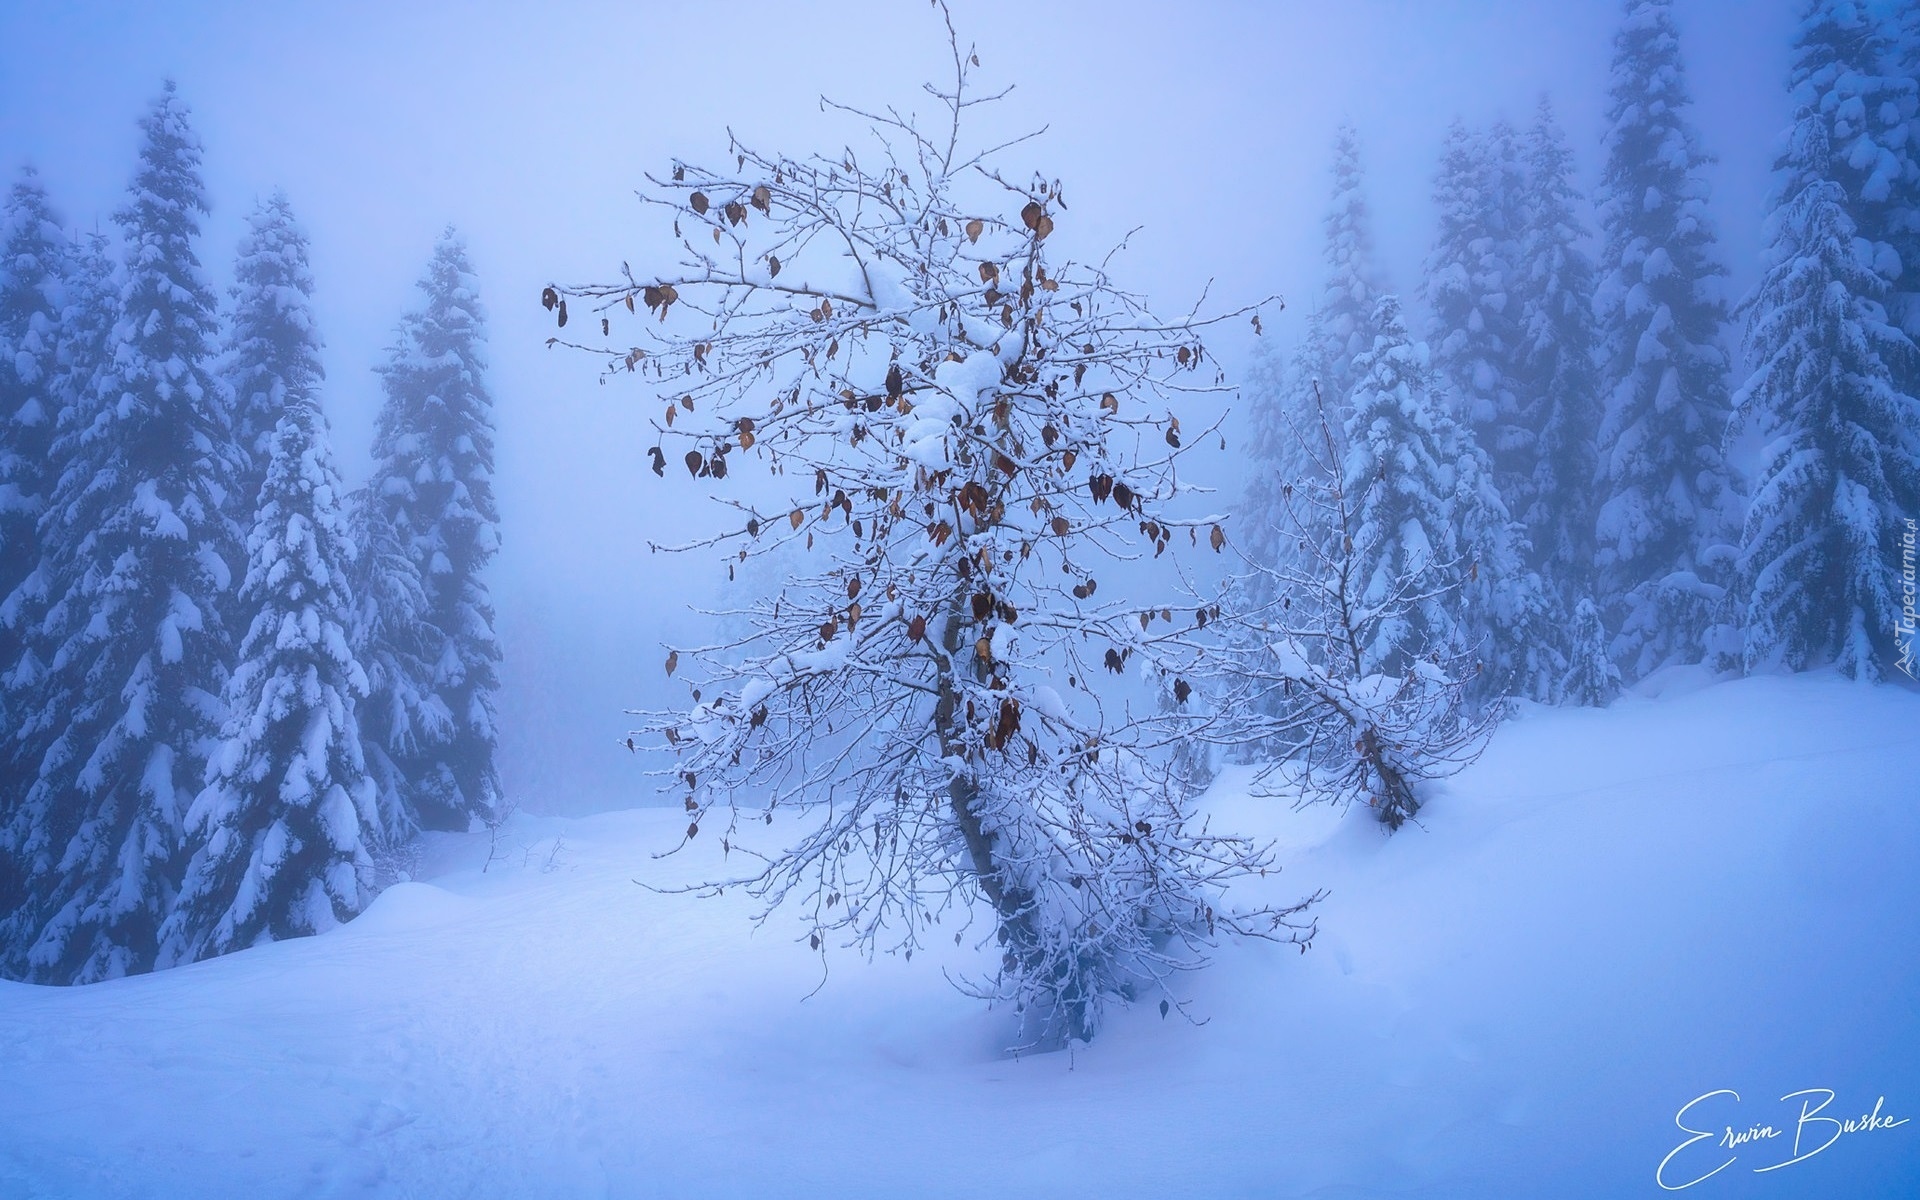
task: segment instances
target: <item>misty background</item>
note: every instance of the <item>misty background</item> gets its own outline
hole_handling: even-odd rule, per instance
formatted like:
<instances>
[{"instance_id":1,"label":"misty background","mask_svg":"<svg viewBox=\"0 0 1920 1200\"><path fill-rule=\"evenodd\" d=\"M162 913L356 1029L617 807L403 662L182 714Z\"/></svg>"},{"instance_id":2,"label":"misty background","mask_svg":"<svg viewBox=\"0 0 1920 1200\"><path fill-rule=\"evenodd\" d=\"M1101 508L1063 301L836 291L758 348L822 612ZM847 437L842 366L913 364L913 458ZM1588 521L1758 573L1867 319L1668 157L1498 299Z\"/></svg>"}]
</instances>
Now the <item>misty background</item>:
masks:
<instances>
[{"instance_id":1,"label":"misty background","mask_svg":"<svg viewBox=\"0 0 1920 1200\"><path fill-rule=\"evenodd\" d=\"M644 278L672 247L640 240L634 189L676 157L718 165L732 132L761 148L831 151L859 127L817 106L820 94L860 107L911 106L948 66L938 17L917 2L686 5L178 4L152 8L102 3L0 8L0 168L34 164L68 225L104 228L134 169L138 118L166 77L176 78L202 140L212 210L199 251L223 297L246 211L281 186L310 234L334 444L349 485L365 479L380 386L374 372L438 233L450 221L465 233L489 315L502 550L490 573L503 652L499 763L507 797L536 812L578 813L653 799L651 786L617 741L631 723L622 710L677 700L660 671L661 643L700 641L707 624L686 606L719 601L724 574L709 557L649 553L702 522L706 484L648 472L650 393L636 378L601 386L597 359L544 346L553 324L537 300L544 284L610 279L625 259ZM1411 298L1433 234L1432 179L1449 120L1527 122L1541 93L1551 94L1589 190L1597 175L1607 64L1619 7L1613 0L1543 3L1229 3L1186 12L1152 4L955 1L960 36L977 44L987 86L1016 85L989 127L1048 132L1010 159L1062 179L1069 211L1057 239L1074 258L1095 258L1137 226L1117 275L1166 314L1184 311L1211 283L1210 310L1278 294L1301 303L1267 322L1267 336L1292 343L1318 286L1330 140L1343 117L1359 129L1386 283ZM1736 298L1755 281L1768 170L1788 112L1784 87L1792 5L1678 0L1676 8L1702 142L1715 155L1713 204ZM1236 496L1241 458L1230 450L1193 465ZM1235 325L1212 340L1229 367L1245 361L1253 332Z\"/></svg>"}]
</instances>

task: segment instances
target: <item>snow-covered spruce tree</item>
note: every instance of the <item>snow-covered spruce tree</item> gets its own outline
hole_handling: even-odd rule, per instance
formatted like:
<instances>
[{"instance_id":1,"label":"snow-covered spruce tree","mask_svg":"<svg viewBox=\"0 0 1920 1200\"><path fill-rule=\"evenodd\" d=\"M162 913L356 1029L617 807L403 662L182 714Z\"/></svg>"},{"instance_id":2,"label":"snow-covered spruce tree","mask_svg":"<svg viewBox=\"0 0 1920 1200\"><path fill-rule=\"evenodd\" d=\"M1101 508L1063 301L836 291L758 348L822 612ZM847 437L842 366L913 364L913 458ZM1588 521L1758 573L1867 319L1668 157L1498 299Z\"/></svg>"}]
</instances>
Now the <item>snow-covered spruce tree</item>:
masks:
<instances>
[{"instance_id":1,"label":"snow-covered spruce tree","mask_svg":"<svg viewBox=\"0 0 1920 1200\"><path fill-rule=\"evenodd\" d=\"M371 864L365 832L376 828L375 791L361 755L355 710L368 682L349 645L351 606L347 569L353 554L341 508L342 493L311 376L274 379L254 378L281 408L248 545L250 561L239 593L250 620L226 694L227 719L222 740L210 763L209 781L185 816L191 853L178 898L161 931L160 965L167 966L242 949L261 942L320 933L357 915L367 897ZM281 308L296 327L308 328L305 285L291 280ZM304 355L286 358L298 372Z\"/></svg>"},{"instance_id":2,"label":"snow-covered spruce tree","mask_svg":"<svg viewBox=\"0 0 1920 1200\"><path fill-rule=\"evenodd\" d=\"M716 837L755 864L724 884L805 910L811 944L910 953L947 917L969 924L984 905L1002 954L998 975L971 988L1017 1004L1028 1044L1091 1036L1110 1001L1167 990L1173 973L1201 965L1216 937L1230 932L1304 943L1311 933L1299 909L1235 909L1222 895L1229 881L1273 867L1263 848L1207 829L1153 759L1200 722L1128 688L1127 671L1177 665L1204 648L1198 631L1218 610L1177 587L1151 600L1113 596L1095 574L1121 555L1144 557L1225 543L1216 525L1165 516L1184 437L1171 405L1187 390L1211 390L1198 323L1158 321L1101 270L1050 256L1065 207L1057 181L1011 181L963 139L976 59L953 38L953 78L928 90L945 109L931 128L906 115L847 110L880 140L875 163L849 149L800 158L729 145L729 173L678 163L643 196L681 232L679 273L547 291L563 328L568 304L597 303L590 340L636 310L647 345L612 354L610 366L654 383L666 402L653 467L721 481L751 459L793 487L790 502L740 501L732 526L692 544L721 550L732 565L792 544L824 558L820 568L751 603L749 637L667 656L667 669L697 667L693 708L650 715L644 731L666 742L690 817L686 836ZM794 837L754 833L789 806L803 813Z\"/></svg>"},{"instance_id":3,"label":"snow-covered spruce tree","mask_svg":"<svg viewBox=\"0 0 1920 1200\"><path fill-rule=\"evenodd\" d=\"M100 373L92 421L62 428L55 454L68 464L51 498L47 527L73 540L49 614L56 647L40 699L57 731L8 838L27 864L26 898L0 925L6 974L43 982L86 982L153 968L159 927L173 900L184 861L180 821L203 779L209 745L217 734L231 644L221 621L234 537L224 515L235 467L225 399L207 364L216 327L214 301L193 249L205 203L198 173L200 148L171 83L142 124L141 161L126 206L116 214L127 252L110 365Z\"/></svg>"},{"instance_id":4,"label":"snow-covered spruce tree","mask_svg":"<svg viewBox=\"0 0 1920 1200\"><path fill-rule=\"evenodd\" d=\"M42 555L37 529L56 475L50 451L60 404L52 389L59 374L57 356L67 259L67 239L51 211L36 174L29 168L14 185L0 214L0 352L0 831L22 804L34 773L25 759L30 749L20 736L23 710L30 707L12 681L18 669L22 685L39 677L29 623ZM0 836L0 912L9 911L18 902L24 873Z\"/></svg>"},{"instance_id":5,"label":"snow-covered spruce tree","mask_svg":"<svg viewBox=\"0 0 1920 1200\"><path fill-rule=\"evenodd\" d=\"M1473 429L1496 468L1496 482L1513 471L1501 469L1504 462L1529 460L1531 447L1522 443L1512 427L1517 403L1510 374L1517 340L1508 290L1510 267L1504 217L1504 148L1500 139L1473 132L1457 119L1448 129L1433 197L1439 212L1439 233L1425 265L1423 292L1431 314L1428 336L1433 362L1459 405L1458 417Z\"/></svg>"},{"instance_id":6,"label":"snow-covered spruce tree","mask_svg":"<svg viewBox=\"0 0 1920 1200\"><path fill-rule=\"evenodd\" d=\"M1233 613L1228 641L1241 657L1236 675L1247 687L1238 707L1246 736L1287 752L1258 776L1261 787L1278 775L1309 801L1367 805L1391 831L1420 811L1427 782L1452 774L1476 756L1493 719L1489 709L1476 719L1465 706L1465 683L1476 672L1472 654L1458 646L1455 632L1467 622L1459 561L1427 553L1411 556L1389 544L1406 529L1385 526L1377 501L1398 486L1368 455L1374 433L1385 433L1393 418L1374 419L1342 464L1329 406L1317 405L1305 455L1312 468L1285 496L1285 530L1302 550L1277 569L1249 562L1251 571L1274 576L1265 590L1285 598L1266 612ZM1380 358L1364 354L1371 383L1386 383L1417 408L1420 348L1407 346L1390 297L1381 304ZM1376 403L1384 392L1363 382L1358 392ZM1382 647L1392 646L1396 670L1383 670ZM1419 462L1418 444L1405 461Z\"/></svg>"},{"instance_id":7,"label":"snow-covered spruce tree","mask_svg":"<svg viewBox=\"0 0 1920 1200\"><path fill-rule=\"evenodd\" d=\"M1593 313L1594 267L1583 247L1587 236L1578 214L1584 200L1574 183L1574 160L1548 101L1543 98L1525 141L1525 194L1520 207L1524 224L1513 285L1518 341L1513 368L1520 424L1528 433L1532 462L1528 486L1502 490L1511 513L1524 527L1531 552L1528 565L1539 573L1559 611L1568 611L1589 589L1593 557L1594 485L1600 405Z\"/></svg>"},{"instance_id":8,"label":"snow-covered spruce tree","mask_svg":"<svg viewBox=\"0 0 1920 1200\"><path fill-rule=\"evenodd\" d=\"M97 233L66 247L54 364L43 396L51 403L53 436L48 449L48 492L36 525L28 572L0 603L0 618L17 638L13 660L0 664L0 684L10 699L8 735L0 755L0 773L8 778L9 802L0 813L0 860L24 872L25 861L12 858L26 827L14 822L75 702L82 679L69 672L57 677L50 673L67 610L53 608L53 600L69 595L81 533L69 523L70 499L84 493L83 482L99 478L100 460L79 453L83 434L95 421L102 401L98 380L109 367L119 302L108 238ZM67 508L52 504L55 494L69 497Z\"/></svg>"},{"instance_id":9,"label":"snow-covered spruce tree","mask_svg":"<svg viewBox=\"0 0 1920 1200\"><path fill-rule=\"evenodd\" d=\"M1371 212L1366 198L1357 131L1345 122L1337 130L1332 163L1333 188L1330 205L1323 222L1326 275L1319 302L1309 316L1307 341L1311 360L1319 372L1321 394L1338 400L1348 395L1358 378L1354 361L1372 347L1375 330L1371 320L1382 291L1373 253ZM1318 412L1309 389L1297 411L1304 438L1312 439Z\"/></svg>"},{"instance_id":10,"label":"snow-covered spruce tree","mask_svg":"<svg viewBox=\"0 0 1920 1200\"><path fill-rule=\"evenodd\" d=\"M1511 696L1549 703L1557 696L1556 682L1565 667L1565 634L1559 608L1538 574L1526 566L1527 545L1523 526L1512 518L1494 482L1491 463L1468 430L1459 430L1460 449L1455 456L1455 489L1452 499L1457 543L1469 561L1461 589L1472 638L1480 647L1481 670L1472 678L1468 696L1478 704L1496 705Z\"/></svg>"},{"instance_id":11,"label":"snow-covered spruce tree","mask_svg":"<svg viewBox=\"0 0 1920 1200\"><path fill-rule=\"evenodd\" d=\"M1885 306L1893 282L1875 266L1892 261L1867 252L1852 216L1859 177L1828 148L1831 118L1815 96L1795 92L1805 102L1780 162L1768 268L1749 304L1749 356L1756 368L1738 396L1740 426L1754 430L1762 447L1743 539L1741 566L1745 588L1745 662L1750 671L1835 663L1854 678L1877 679L1893 659L1901 609L1895 548L1906 515L1920 510L1920 400L1899 390L1895 380L1917 353L1913 342L1890 322ZM1824 22L1804 24L1795 65L1796 83L1846 78L1845 68L1831 72Z\"/></svg>"},{"instance_id":12,"label":"snow-covered spruce tree","mask_svg":"<svg viewBox=\"0 0 1920 1200\"><path fill-rule=\"evenodd\" d=\"M1521 330L1513 288L1523 224L1520 213L1523 190L1513 131L1503 123L1481 136L1456 121L1449 131L1435 190L1441 226L1423 284L1431 312L1432 362L1459 449L1454 459L1456 539L1473 568L1461 582L1469 628L1464 638L1480 645L1484 667L1469 689L1481 701L1517 694L1549 700L1561 659L1561 633L1549 597L1530 568L1525 526L1511 513L1508 491L1530 505L1537 444L1518 390Z\"/></svg>"},{"instance_id":13,"label":"snow-covered spruce tree","mask_svg":"<svg viewBox=\"0 0 1920 1200\"><path fill-rule=\"evenodd\" d=\"M1903 145L1884 147L1900 155L1903 167L1889 202L1887 233L1900 257L1902 268L1898 286L1889 301L1889 310L1902 330L1920 345L1920 266L1920 208L1920 131L1912 123L1920 119L1920 1L1903 0L1887 16L1881 31L1882 60L1876 75L1882 79L1890 77L1913 88L1907 113L1909 129ZM1916 366L1914 378L1901 380L1901 391L1920 396L1920 366Z\"/></svg>"},{"instance_id":14,"label":"snow-covered spruce tree","mask_svg":"<svg viewBox=\"0 0 1920 1200\"><path fill-rule=\"evenodd\" d=\"M232 389L235 438L247 461L237 489L239 517L243 527L250 527L266 475L276 430L290 394L311 390L325 377L319 356L321 342L314 325L310 302L313 284L308 262L308 240L295 220L285 193L276 191L249 215L247 231L238 249L224 371Z\"/></svg>"},{"instance_id":15,"label":"snow-covered spruce tree","mask_svg":"<svg viewBox=\"0 0 1920 1200\"><path fill-rule=\"evenodd\" d=\"M391 512L367 489L356 494L350 507L350 533L357 555L350 570L354 603L352 645L368 679L368 696L359 703L360 739L368 775L375 785L375 841L382 849L402 846L418 832L406 769L426 747L446 744L452 737L454 722L441 697L433 690L435 657L440 640L425 618L427 602L420 569L394 525Z\"/></svg>"},{"instance_id":16,"label":"snow-covered spruce tree","mask_svg":"<svg viewBox=\"0 0 1920 1200\"><path fill-rule=\"evenodd\" d=\"M1582 597L1573 605L1569 641L1570 645L1568 667L1559 684L1559 690L1563 703L1594 707L1605 706L1621 692L1622 681L1618 668L1612 659L1611 642L1598 608L1590 598Z\"/></svg>"},{"instance_id":17,"label":"snow-covered spruce tree","mask_svg":"<svg viewBox=\"0 0 1920 1200\"><path fill-rule=\"evenodd\" d=\"M1721 450L1730 412L1727 352L1722 343L1727 316L1722 267L1707 209L1704 153L1686 116L1690 104L1669 0L1630 0L1615 40L1598 210L1603 242L1595 300L1601 337L1603 410L1597 485L1595 597L1608 623L1617 629L1616 656L1630 682L1670 663L1718 660L1730 650L1722 623L1737 506Z\"/></svg>"},{"instance_id":18,"label":"snow-covered spruce tree","mask_svg":"<svg viewBox=\"0 0 1920 1200\"><path fill-rule=\"evenodd\" d=\"M366 731L404 776L404 801L412 823L422 828L463 830L492 812L500 799L495 754L494 706L500 653L494 631L494 614L483 572L498 548L498 516L492 489L493 452L492 401L484 382L484 315L463 241L450 228L442 235L420 284L425 305L403 317L389 362L380 368L386 397L376 432L374 475L367 492L414 566L425 601L417 623L403 629L404 610L380 615L388 644L368 642L362 654L390 666L411 658L431 669L431 680L407 680L383 670L370 704L375 724ZM416 718L426 695L446 722L393 719L410 708ZM371 583L375 592L405 592L412 584L404 579Z\"/></svg>"},{"instance_id":19,"label":"snow-covered spruce tree","mask_svg":"<svg viewBox=\"0 0 1920 1200\"><path fill-rule=\"evenodd\" d=\"M18 727L5 677L19 662L26 648L19 604L6 604L38 566L41 555L37 528L56 475L50 453L59 403L52 390L59 373L57 358L67 259L67 238L51 210L37 174L28 168L12 187L0 217L0 335L0 825L22 797L26 785L7 757Z\"/></svg>"},{"instance_id":20,"label":"snow-covered spruce tree","mask_svg":"<svg viewBox=\"0 0 1920 1200\"><path fill-rule=\"evenodd\" d=\"M1476 481L1486 475L1485 459L1450 410L1450 397L1432 367L1426 345L1410 340L1395 296L1386 296L1376 306L1376 343L1355 364L1362 375L1347 403L1340 470L1342 494L1352 497L1350 523L1355 546L1348 569L1359 581L1356 594L1361 603L1384 603L1408 580L1423 580L1429 585L1401 597L1397 618L1372 623L1359 649L1360 674L1404 677L1415 659L1433 652L1449 657L1482 653L1473 623L1458 595L1474 565L1462 543L1462 462L1475 469Z\"/></svg>"}]
</instances>

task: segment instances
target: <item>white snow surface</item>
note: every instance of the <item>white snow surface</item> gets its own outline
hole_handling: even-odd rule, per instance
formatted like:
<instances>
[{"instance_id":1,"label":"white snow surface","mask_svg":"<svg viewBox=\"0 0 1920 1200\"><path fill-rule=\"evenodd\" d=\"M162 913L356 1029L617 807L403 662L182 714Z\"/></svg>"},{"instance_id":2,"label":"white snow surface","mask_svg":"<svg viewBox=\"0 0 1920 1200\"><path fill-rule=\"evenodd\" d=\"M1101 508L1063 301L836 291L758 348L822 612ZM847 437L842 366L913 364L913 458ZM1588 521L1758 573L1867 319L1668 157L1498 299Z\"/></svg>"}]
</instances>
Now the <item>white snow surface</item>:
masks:
<instances>
[{"instance_id":1,"label":"white snow surface","mask_svg":"<svg viewBox=\"0 0 1920 1200\"><path fill-rule=\"evenodd\" d=\"M1263 1197L1624 1197L1660 1195L1655 1169L1687 1137L1674 1122L1683 1103L1719 1088L1740 1093L1693 1109L1696 1130L1773 1123L1786 1135L1724 1151L1702 1141L1669 1164L1670 1183L1737 1161L1684 1193L1692 1198L1920 1196L1920 1123L1845 1135L1824 1151L1774 1173L1752 1169L1788 1158L1800 1088L1835 1090L1830 1115L1920 1116L1920 694L1817 676L1714 682L1671 674L1603 710L1525 709L1408 829L1388 839L1366 817L1249 798L1247 769L1227 770L1205 801L1226 824L1267 830L1283 847L1276 899L1328 888L1312 950L1236 944L1186 984L1196 1025L1145 1004L1114 1017L1091 1047L1011 1058L1011 1017L954 992L939 969L979 966L974 936L906 961L834 955L825 985L795 916L752 930L745 896L704 900L641 889L719 869L718 828L672 860L649 857L677 840L686 817L666 808L511 822L490 866L485 833L431 841L417 881L395 885L345 928L156 974L69 989L0 985L0 1196Z\"/></svg>"}]
</instances>

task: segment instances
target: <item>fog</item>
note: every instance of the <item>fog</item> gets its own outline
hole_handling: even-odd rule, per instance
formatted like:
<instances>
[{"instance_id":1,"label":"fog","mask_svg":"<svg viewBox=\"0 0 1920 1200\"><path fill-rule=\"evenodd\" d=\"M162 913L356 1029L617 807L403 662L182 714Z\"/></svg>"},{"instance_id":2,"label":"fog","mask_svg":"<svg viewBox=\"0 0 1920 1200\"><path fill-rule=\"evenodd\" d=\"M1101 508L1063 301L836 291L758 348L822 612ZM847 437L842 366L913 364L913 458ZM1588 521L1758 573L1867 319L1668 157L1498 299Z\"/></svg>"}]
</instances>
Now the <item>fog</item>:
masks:
<instances>
[{"instance_id":1,"label":"fog","mask_svg":"<svg viewBox=\"0 0 1920 1200\"><path fill-rule=\"evenodd\" d=\"M706 484L647 471L649 394L639 382L600 383L596 360L545 346L552 320L537 301L545 283L611 279L624 259L643 277L670 247L639 242L632 190L676 156L717 163L731 130L748 143L798 152L836 146L860 130L815 102L820 93L859 106L912 105L946 64L939 18L920 3L668 5L10 5L0 12L0 166L35 165L67 222L104 226L134 168L137 117L169 76L194 110L213 208L200 249L208 274L224 291L243 219L255 198L283 187L310 234L336 450L350 482L365 476L380 388L373 373L439 230L450 221L466 234L489 311L503 548L491 576L505 658L501 765L507 792L533 811L579 812L650 799L647 782L619 744L627 708L664 702L661 643L703 636L687 604L713 598L721 576L709 558L658 556L648 547L701 520ZM1137 228L1117 274L1164 311L1183 310L1208 287L1210 308L1231 308L1273 293L1302 302L1267 325L1267 336L1290 340L1317 286L1328 145L1342 118L1361 132L1385 273L1411 300L1432 229L1430 181L1448 121L1526 120L1547 92L1594 182L1615 2L1144 5L954 1L961 36L977 44L989 86L1015 85L986 126L1009 133L1045 126L1045 135L1012 156L1065 182L1061 243L1078 258L1096 255ZM1714 205L1736 295L1754 280L1768 167L1787 108L1783 92L1790 5L1678 0L1701 140L1716 155ZM1236 324L1216 341L1229 367L1244 360L1253 333ZM1222 489L1238 488L1232 453L1214 456Z\"/></svg>"}]
</instances>

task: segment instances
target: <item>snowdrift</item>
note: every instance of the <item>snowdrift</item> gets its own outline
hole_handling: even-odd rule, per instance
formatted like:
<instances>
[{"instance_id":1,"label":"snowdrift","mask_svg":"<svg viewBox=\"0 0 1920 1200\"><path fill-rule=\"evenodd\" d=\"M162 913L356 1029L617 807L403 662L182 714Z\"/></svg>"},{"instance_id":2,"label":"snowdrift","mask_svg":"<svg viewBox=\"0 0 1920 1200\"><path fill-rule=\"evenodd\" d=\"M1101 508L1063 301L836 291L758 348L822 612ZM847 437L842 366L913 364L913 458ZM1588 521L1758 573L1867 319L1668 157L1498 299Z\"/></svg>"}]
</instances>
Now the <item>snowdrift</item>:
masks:
<instances>
[{"instance_id":1,"label":"snowdrift","mask_svg":"<svg viewBox=\"0 0 1920 1200\"><path fill-rule=\"evenodd\" d=\"M1247 796L1247 772L1227 771L1206 801L1224 820L1271 834L1285 849L1275 899L1328 889L1312 950L1236 945L1188 985L1190 1021L1142 1005L1075 1052L1011 1058L1012 1020L956 993L942 975L981 967L976 935L910 962L810 954L799 925L780 913L756 931L746 896L701 900L642 889L716 871L717 843L658 861L684 818L664 808L515 822L491 852L484 834L433 841L421 871L344 929L152 975L70 990L0 985L0 1196L942 1196L1633 1197L1680 1185L1695 1198L1920 1196L1920 750L1920 695L1811 676L1714 683L1680 672L1603 710L1526 709L1404 832L1388 839L1367 819ZM1822 1122L1874 1113L1870 1129Z\"/></svg>"}]
</instances>

